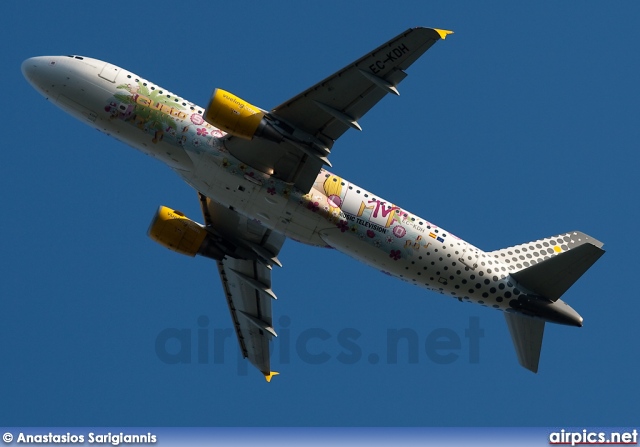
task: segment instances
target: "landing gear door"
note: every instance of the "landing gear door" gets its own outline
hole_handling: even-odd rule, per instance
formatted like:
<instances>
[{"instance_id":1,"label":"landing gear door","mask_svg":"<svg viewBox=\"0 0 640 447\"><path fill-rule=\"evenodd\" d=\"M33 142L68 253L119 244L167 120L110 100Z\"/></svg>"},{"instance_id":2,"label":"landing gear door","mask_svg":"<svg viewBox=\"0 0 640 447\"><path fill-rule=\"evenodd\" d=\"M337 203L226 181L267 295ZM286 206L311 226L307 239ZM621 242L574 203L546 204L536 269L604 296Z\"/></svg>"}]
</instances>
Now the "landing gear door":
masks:
<instances>
[{"instance_id":1,"label":"landing gear door","mask_svg":"<svg viewBox=\"0 0 640 447\"><path fill-rule=\"evenodd\" d=\"M475 270L478 264L478 251L476 248L469 245L466 245L459 259L459 261L472 270Z\"/></svg>"}]
</instances>

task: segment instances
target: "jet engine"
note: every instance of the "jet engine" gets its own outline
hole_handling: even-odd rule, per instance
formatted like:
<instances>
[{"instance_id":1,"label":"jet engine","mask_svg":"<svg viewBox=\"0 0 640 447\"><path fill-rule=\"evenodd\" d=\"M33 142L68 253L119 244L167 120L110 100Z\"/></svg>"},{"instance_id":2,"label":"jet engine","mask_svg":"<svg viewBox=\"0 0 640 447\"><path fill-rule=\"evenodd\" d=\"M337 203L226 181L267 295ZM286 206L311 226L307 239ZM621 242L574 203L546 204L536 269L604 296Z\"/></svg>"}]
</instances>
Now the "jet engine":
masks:
<instances>
[{"instance_id":1,"label":"jet engine","mask_svg":"<svg viewBox=\"0 0 640 447\"><path fill-rule=\"evenodd\" d=\"M242 99L222 89L216 89L213 94L205 112L204 118L207 122L220 129L234 136L245 139L251 140L255 137L265 138L278 143L283 140L282 134L272 126L266 112Z\"/></svg>"},{"instance_id":2,"label":"jet engine","mask_svg":"<svg viewBox=\"0 0 640 447\"><path fill-rule=\"evenodd\" d=\"M201 225L185 216L182 212L168 208L164 206L160 206L155 215L148 230L148 236L156 242L165 247L178 253L194 257L196 254L217 260L222 260L226 254L215 241L212 235Z\"/></svg>"}]
</instances>

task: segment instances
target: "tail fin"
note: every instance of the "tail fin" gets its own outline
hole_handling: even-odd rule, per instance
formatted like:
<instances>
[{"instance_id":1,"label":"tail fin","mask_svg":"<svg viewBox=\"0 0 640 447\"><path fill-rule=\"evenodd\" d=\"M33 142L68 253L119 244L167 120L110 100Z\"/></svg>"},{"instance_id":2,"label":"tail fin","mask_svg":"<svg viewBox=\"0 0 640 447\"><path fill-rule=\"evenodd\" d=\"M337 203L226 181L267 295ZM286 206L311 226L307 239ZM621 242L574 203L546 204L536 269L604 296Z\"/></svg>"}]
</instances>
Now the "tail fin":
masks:
<instances>
[{"instance_id":1,"label":"tail fin","mask_svg":"<svg viewBox=\"0 0 640 447\"><path fill-rule=\"evenodd\" d=\"M545 322L540 320L517 313L511 312L504 312L505 317L512 339L520 365L537 374L542 342Z\"/></svg>"},{"instance_id":2,"label":"tail fin","mask_svg":"<svg viewBox=\"0 0 640 447\"><path fill-rule=\"evenodd\" d=\"M566 324L570 321L583 321L577 313L559 299L604 253L601 242L581 232L572 232L487 253L492 256L509 265L510 277L522 287L543 300L533 299L537 303L547 303L543 307L559 306L568 316L566 320L556 319L548 320ZM505 312L505 317L520 364L529 370L537 373L545 322L549 315L538 314L542 319L535 318L516 312Z\"/></svg>"}]
</instances>

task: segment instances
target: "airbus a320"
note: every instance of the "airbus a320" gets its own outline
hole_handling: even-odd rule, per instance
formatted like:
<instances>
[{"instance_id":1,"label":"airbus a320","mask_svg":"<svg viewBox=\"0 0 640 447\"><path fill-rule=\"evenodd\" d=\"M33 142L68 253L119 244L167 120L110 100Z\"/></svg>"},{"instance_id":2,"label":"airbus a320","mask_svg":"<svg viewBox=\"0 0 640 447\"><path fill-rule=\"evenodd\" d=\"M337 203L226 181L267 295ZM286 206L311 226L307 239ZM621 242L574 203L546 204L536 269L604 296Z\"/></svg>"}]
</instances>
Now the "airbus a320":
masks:
<instances>
[{"instance_id":1,"label":"airbus a320","mask_svg":"<svg viewBox=\"0 0 640 447\"><path fill-rule=\"evenodd\" d=\"M272 315L273 290L271 273L273 266L281 267L278 255L287 237L312 246L331 247L403 281L466 302L472 302L504 312L520 365L537 373L545 322L582 327L583 318L560 297L604 253L601 242L577 230L498 250L486 252L405 209L329 171L334 142L349 129L363 130L358 122L385 94L399 95L397 86L407 76L406 70L435 43L447 37L451 31L415 27L404 32L324 80L270 110L261 109L227 91L216 89L205 109L125 69L97 59L75 55L33 57L22 63L22 72L31 85L47 99L81 121L167 164L198 193L204 224L195 223L179 211L160 206L147 232L152 239L172 250L190 256L200 255L216 261L241 353L270 381L276 372L271 370L269 344L276 335Z\"/></svg>"}]
</instances>

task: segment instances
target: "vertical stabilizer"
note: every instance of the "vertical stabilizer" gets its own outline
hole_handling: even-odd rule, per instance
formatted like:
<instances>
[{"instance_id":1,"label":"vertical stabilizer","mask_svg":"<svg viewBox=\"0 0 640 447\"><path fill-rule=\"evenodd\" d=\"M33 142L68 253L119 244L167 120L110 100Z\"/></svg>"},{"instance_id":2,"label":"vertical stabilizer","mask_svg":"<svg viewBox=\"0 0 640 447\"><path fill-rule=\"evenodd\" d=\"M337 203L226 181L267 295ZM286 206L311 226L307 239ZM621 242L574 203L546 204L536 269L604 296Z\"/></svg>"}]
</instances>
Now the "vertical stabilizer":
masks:
<instances>
[{"instance_id":1,"label":"vertical stabilizer","mask_svg":"<svg viewBox=\"0 0 640 447\"><path fill-rule=\"evenodd\" d=\"M543 336L545 321L526 316L518 313L504 312L505 317L517 355L519 363L525 368L537 374Z\"/></svg>"}]
</instances>

